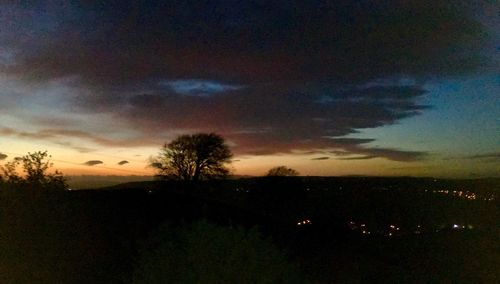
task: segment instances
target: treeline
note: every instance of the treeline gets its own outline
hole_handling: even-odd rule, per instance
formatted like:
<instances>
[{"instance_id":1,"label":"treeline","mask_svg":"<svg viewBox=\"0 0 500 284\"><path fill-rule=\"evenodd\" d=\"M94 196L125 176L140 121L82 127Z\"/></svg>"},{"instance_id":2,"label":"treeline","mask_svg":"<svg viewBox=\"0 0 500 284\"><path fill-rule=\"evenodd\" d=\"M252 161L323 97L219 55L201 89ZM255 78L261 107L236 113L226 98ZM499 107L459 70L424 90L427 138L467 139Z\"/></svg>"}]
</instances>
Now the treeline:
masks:
<instances>
[{"instance_id":1,"label":"treeline","mask_svg":"<svg viewBox=\"0 0 500 284\"><path fill-rule=\"evenodd\" d=\"M50 172L53 164L50 161L51 156L45 151L38 151L33 153L29 153L24 156L15 158L11 161L0 167L0 188L9 189L21 189L44 190L54 190L58 191L68 189L67 181L63 174L57 170Z\"/></svg>"}]
</instances>

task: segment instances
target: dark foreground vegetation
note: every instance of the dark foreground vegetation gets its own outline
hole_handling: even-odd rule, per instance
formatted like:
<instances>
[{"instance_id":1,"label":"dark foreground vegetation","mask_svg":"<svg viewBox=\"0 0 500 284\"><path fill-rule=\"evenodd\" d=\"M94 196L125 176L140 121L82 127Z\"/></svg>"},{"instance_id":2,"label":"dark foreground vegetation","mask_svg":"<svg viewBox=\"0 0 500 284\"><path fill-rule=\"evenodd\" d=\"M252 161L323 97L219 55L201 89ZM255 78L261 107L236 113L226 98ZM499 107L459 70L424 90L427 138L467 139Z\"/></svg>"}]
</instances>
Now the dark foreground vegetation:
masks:
<instances>
[{"instance_id":1,"label":"dark foreground vegetation","mask_svg":"<svg viewBox=\"0 0 500 284\"><path fill-rule=\"evenodd\" d=\"M0 194L0 283L333 283L498 283L500 275L498 180L445 181L441 180L404 178L334 178L266 177L190 184L178 182L145 182L131 183L100 190L58 191L3 187Z\"/></svg>"}]
</instances>

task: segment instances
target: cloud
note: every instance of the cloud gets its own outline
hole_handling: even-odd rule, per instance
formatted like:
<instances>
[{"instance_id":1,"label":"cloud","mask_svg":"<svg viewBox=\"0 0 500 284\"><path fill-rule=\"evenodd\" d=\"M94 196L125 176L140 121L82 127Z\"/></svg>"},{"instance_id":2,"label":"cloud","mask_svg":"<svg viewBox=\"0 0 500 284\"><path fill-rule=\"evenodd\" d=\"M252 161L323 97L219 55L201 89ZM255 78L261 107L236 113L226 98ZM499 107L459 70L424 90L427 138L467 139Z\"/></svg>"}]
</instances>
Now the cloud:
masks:
<instances>
[{"instance_id":1,"label":"cloud","mask_svg":"<svg viewBox=\"0 0 500 284\"><path fill-rule=\"evenodd\" d=\"M392 167L389 169L394 170L399 170L397 171L404 170L408 171L413 170L428 170L436 167L432 166L426 165L424 166L414 166L396 167Z\"/></svg>"},{"instance_id":2,"label":"cloud","mask_svg":"<svg viewBox=\"0 0 500 284\"><path fill-rule=\"evenodd\" d=\"M75 150L81 153L89 153L94 151L97 149L75 145L75 143L64 141L51 141L55 144L70 148Z\"/></svg>"},{"instance_id":3,"label":"cloud","mask_svg":"<svg viewBox=\"0 0 500 284\"><path fill-rule=\"evenodd\" d=\"M472 70L488 63L481 58L480 48L487 38L484 26L473 15L483 12L484 6L463 1L451 3L443 0L395 1L380 2L362 1L356 4L340 1L319 4L314 1L292 4L287 1L258 5L252 1L244 1L234 5L219 1L184 3L171 3L167 8L147 1L141 4L122 3L118 6L110 3L82 5L11 5L2 24L7 27L0 37L16 48L26 47L18 53L16 65L8 70L36 80L58 77L67 74L77 74L93 85L119 85L129 82L133 85L160 76L184 86L183 82L202 83L198 89L212 89L211 80L254 82L291 80L331 79L358 82L376 77L397 74L423 75L458 74ZM38 25L28 25L33 17Z\"/></svg>"},{"instance_id":4,"label":"cloud","mask_svg":"<svg viewBox=\"0 0 500 284\"><path fill-rule=\"evenodd\" d=\"M342 145L350 145L354 144L356 145L369 143L375 141L375 139L365 138L330 138L331 141L337 144Z\"/></svg>"},{"instance_id":5,"label":"cloud","mask_svg":"<svg viewBox=\"0 0 500 284\"><path fill-rule=\"evenodd\" d=\"M464 158L471 159L492 159L499 160L500 158L500 152L493 152L495 153L490 153L482 154L467 156Z\"/></svg>"},{"instance_id":6,"label":"cloud","mask_svg":"<svg viewBox=\"0 0 500 284\"><path fill-rule=\"evenodd\" d=\"M152 162L149 166L153 168L161 168L163 165L161 163L157 162Z\"/></svg>"},{"instance_id":7,"label":"cloud","mask_svg":"<svg viewBox=\"0 0 500 284\"><path fill-rule=\"evenodd\" d=\"M103 161L97 160L90 160L85 162L82 164L89 166L94 166L96 165L103 164Z\"/></svg>"},{"instance_id":8,"label":"cloud","mask_svg":"<svg viewBox=\"0 0 500 284\"><path fill-rule=\"evenodd\" d=\"M405 162L410 162L422 160L428 156L428 152L416 151L409 151L396 149L384 148L369 148L361 147L354 145L349 145L348 150L351 154L360 155L362 156L348 157L340 157L336 159L343 160L364 160L378 158L383 158L394 161Z\"/></svg>"},{"instance_id":9,"label":"cloud","mask_svg":"<svg viewBox=\"0 0 500 284\"><path fill-rule=\"evenodd\" d=\"M0 133L26 139L40 139L64 144L77 150L87 152L92 150L75 144L68 140L74 138L86 140L100 146L113 147L128 147L150 145L160 145L169 134L199 131L220 133L230 141L236 154L259 154L288 153L318 149L328 149L332 151L342 151L352 154L363 154L369 151L359 145L371 143L374 139L346 138L342 136L358 133L359 129L374 128L395 123L403 118L414 116L427 108L416 101L426 93L422 88L415 86L389 86L349 87L330 84L317 84L316 86L300 90L300 86L277 85L273 86L266 85L250 87L234 91L222 93L212 97L190 96L157 90L148 94L132 92L122 95L125 99L115 102L116 96L108 102L112 107L106 107L106 96L96 100L86 100L88 111L95 109L108 111L112 119L119 120L135 132L135 138L113 139L80 130L45 128L31 132L4 127L0 129ZM396 149L376 150L370 154L396 160L412 160L418 153L402 152L399 156Z\"/></svg>"},{"instance_id":10,"label":"cloud","mask_svg":"<svg viewBox=\"0 0 500 284\"><path fill-rule=\"evenodd\" d=\"M486 26L474 16L482 13L482 4L472 5L465 1L451 3L443 0L395 1L332 1L320 4L315 1L275 1L262 5L247 0L233 6L221 1L170 3L168 8L146 1L138 4L93 2L82 5L57 5L53 3L17 5L0 4L0 43L0 76L19 83L1 94L8 106L18 104L29 112L42 102L61 112L81 115L86 118L55 128L53 123L34 118L24 123L39 129L30 130L2 128L0 133L21 138L47 140L84 152L93 150L73 143L70 139L81 139L103 147L159 145L176 134L199 131L220 133L230 141L236 154L267 154L322 150L347 159L368 159L379 157L397 161L413 161L425 158L427 153L387 148L369 148L373 139L345 138L362 130L396 124L402 119L419 115L430 107L419 103L426 94L424 79L476 73L495 66L482 48L489 39ZM80 127L105 122L123 125L117 136Z\"/></svg>"},{"instance_id":11,"label":"cloud","mask_svg":"<svg viewBox=\"0 0 500 284\"><path fill-rule=\"evenodd\" d=\"M120 147L118 146L127 147L150 145L156 145L159 141L155 143L146 137L143 139L122 139L118 140L105 138L84 131L67 129L42 129L37 131L29 132L6 127L0 127L0 134L7 136L13 136L24 139L31 140L33 139L50 141L53 143L71 148L83 153L91 152L96 149L76 145L72 142L63 140L66 139L76 138L86 140L101 146Z\"/></svg>"},{"instance_id":12,"label":"cloud","mask_svg":"<svg viewBox=\"0 0 500 284\"><path fill-rule=\"evenodd\" d=\"M118 162L118 165L121 165L119 166L124 165L129 163L129 162L125 160L121 160L123 161Z\"/></svg>"},{"instance_id":13,"label":"cloud","mask_svg":"<svg viewBox=\"0 0 500 284\"><path fill-rule=\"evenodd\" d=\"M133 138L110 138L85 131L68 128L42 128L36 131L24 131L6 127L0 128L0 133L25 139L40 139L71 147L81 152L89 152L93 149L73 143L70 139L82 139L100 146L113 147L129 147L149 145L161 145L166 139L174 134L198 131L220 133L230 141L236 154L259 154L288 153L318 149L327 149L331 151L342 151L352 154L365 154L368 150L360 145L375 141L369 138L347 138L342 136L358 133L359 129L374 128L395 123L401 119L419 114L428 107L417 103L418 99L426 94L425 90L417 86L386 86L352 87L321 83L309 88L293 85L260 85L223 93L210 97L185 95L157 90L147 94L142 91L133 91L122 95L124 100L115 101L117 96L111 98L108 103L101 103L107 100L108 96L101 95L100 99L88 99L83 107L91 111L96 109L109 113L111 119L119 121L135 132ZM373 155L400 161L410 161L423 156L416 153L391 149L373 150Z\"/></svg>"},{"instance_id":14,"label":"cloud","mask_svg":"<svg viewBox=\"0 0 500 284\"><path fill-rule=\"evenodd\" d=\"M326 157L321 157L313 158L310 160L327 160L331 158L329 157L328 157L324 156Z\"/></svg>"},{"instance_id":15,"label":"cloud","mask_svg":"<svg viewBox=\"0 0 500 284\"><path fill-rule=\"evenodd\" d=\"M478 160L486 162L491 162L495 163L500 162L500 152L490 152L492 153L488 153L480 154L463 156L453 157L449 157L443 159L445 160Z\"/></svg>"},{"instance_id":16,"label":"cloud","mask_svg":"<svg viewBox=\"0 0 500 284\"><path fill-rule=\"evenodd\" d=\"M365 160L370 159L377 158L377 156L373 156L368 155L364 156L354 157L346 157L338 158L338 160Z\"/></svg>"},{"instance_id":17,"label":"cloud","mask_svg":"<svg viewBox=\"0 0 500 284\"><path fill-rule=\"evenodd\" d=\"M164 103L164 98L160 96L156 95L146 94L141 94L139 95L135 95L128 98L128 102L131 107L136 108L159 108L163 107Z\"/></svg>"},{"instance_id":18,"label":"cloud","mask_svg":"<svg viewBox=\"0 0 500 284\"><path fill-rule=\"evenodd\" d=\"M8 156L8 155L1 153L0 154L0 160L3 160L7 158Z\"/></svg>"},{"instance_id":19,"label":"cloud","mask_svg":"<svg viewBox=\"0 0 500 284\"><path fill-rule=\"evenodd\" d=\"M358 99L354 102L346 93L352 90L343 90L339 87L331 85L322 87L323 90L330 90L329 97L335 99L330 101L321 101L326 92L313 90L297 92L294 86L257 86L209 98L185 96L173 93L165 93L157 92L153 94L132 96L131 100L144 102L127 106L119 116L126 120L137 129L142 129L149 135L154 135L165 129L190 129L194 131L215 131L222 134L235 144L234 149L238 154L266 154L323 148L360 149L348 146L370 143L374 139L341 138L345 135L356 133L357 129L378 127L391 124L403 118L417 115L428 107L415 102L418 98L424 95L425 91L414 86L400 87L387 87L387 94L381 95L384 88L377 86L377 91L384 99L376 100L373 96L373 88L357 89ZM152 107L143 101L152 101L157 107Z\"/></svg>"},{"instance_id":20,"label":"cloud","mask_svg":"<svg viewBox=\"0 0 500 284\"><path fill-rule=\"evenodd\" d=\"M206 96L219 93L236 90L243 88L243 86L226 84L220 82L204 80L191 79L189 80L168 80L159 82L160 85L166 86L170 88L175 92L179 94L188 95L202 96Z\"/></svg>"}]
</instances>

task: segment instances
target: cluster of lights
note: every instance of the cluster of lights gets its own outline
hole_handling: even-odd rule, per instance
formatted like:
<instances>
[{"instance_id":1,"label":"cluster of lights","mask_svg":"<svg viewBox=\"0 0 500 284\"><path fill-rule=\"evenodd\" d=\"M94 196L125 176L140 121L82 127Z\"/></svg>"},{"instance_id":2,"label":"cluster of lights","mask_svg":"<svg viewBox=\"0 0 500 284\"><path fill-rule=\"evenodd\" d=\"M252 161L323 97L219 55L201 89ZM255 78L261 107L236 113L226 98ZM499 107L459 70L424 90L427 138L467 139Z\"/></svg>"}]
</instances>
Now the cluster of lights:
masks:
<instances>
[{"instance_id":1,"label":"cluster of lights","mask_svg":"<svg viewBox=\"0 0 500 284\"><path fill-rule=\"evenodd\" d=\"M450 190L443 189L439 190L434 190L430 192L437 194L448 195L469 200L473 200L480 199L486 201L493 201L494 199L494 193L489 196L485 197L481 197L476 194L476 193L468 191L456 190Z\"/></svg>"},{"instance_id":2,"label":"cluster of lights","mask_svg":"<svg viewBox=\"0 0 500 284\"><path fill-rule=\"evenodd\" d=\"M361 232L364 234L371 234L370 230L369 232L366 226L366 224L360 224Z\"/></svg>"},{"instance_id":3,"label":"cluster of lights","mask_svg":"<svg viewBox=\"0 0 500 284\"><path fill-rule=\"evenodd\" d=\"M359 224L351 220L348 224L349 228L354 231L358 231L361 233L365 235L371 235L372 232L370 231L365 223L359 223ZM401 228L397 225L390 224L388 227L388 230L383 230L375 231L375 233L382 234L388 236L399 235L402 233Z\"/></svg>"},{"instance_id":4,"label":"cluster of lights","mask_svg":"<svg viewBox=\"0 0 500 284\"><path fill-rule=\"evenodd\" d=\"M395 224L389 224L385 229L381 229L373 231L374 234L388 236L386 237L400 236L410 234L420 234L425 231L422 225L417 225L412 229L404 231L399 225ZM448 229L457 230L471 230L475 228L473 224L454 224L450 225L443 225L439 226L439 229L436 229L435 232L439 232L443 230L450 230ZM372 233L368 228L365 223L357 223L353 221L349 221L348 226L352 231L356 231L365 235L371 235Z\"/></svg>"},{"instance_id":5,"label":"cluster of lights","mask_svg":"<svg viewBox=\"0 0 500 284\"><path fill-rule=\"evenodd\" d=\"M421 225L417 225L417 227L414 231L414 234L420 234L422 232L421 229Z\"/></svg>"},{"instance_id":6,"label":"cluster of lights","mask_svg":"<svg viewBox=\"0 0 500 284\"><path fill-rule=\"evenodd\" d=\"M463 224L452 224L451 226L449 225L441 225L437 230L436 228L435 232L439 232L445 230L445 231L450 229L455 230L467 230L465 229L471 230L475 228L474 225L470 224L465 225Z\"/></svg>"},{"instance_id":7,"label":"cluster of lights","mask_svg":"<svg viewBox=\"0 0 500 284\"><path fill-rule=\"evenodd\" d=\"M358 230L359 231L363 234L368 235L372 234L371 233L368 229L365 223L358 224L354 222L354 221L350 221L348 225L350 229L354 231Z\"/></svg>"},{"instance_id":8,"label":"cluster of lights","mask_svg":"<svg viewBox=\"0 0 500 284\"><path fill-rule=\"evenodd\" d=\"M474 229L474 226L470 224L466 225L454 224L452 225L452 229L456 230L469 229L469 230Z\"/></svg>"},{"instance_id":9,"label":"cluster of lights","mask_svg":"<svg viewBox=\"0 0 500 284\"><path fill-rule=\"evenodd\" d=\"M395 225L389 225L389 228L393 230L400 231L400 227L399 227Z\"/></svg>"},{"instance_id":10,"label":"cluster of lights","mask_svg":"<svg viewBox=\"0 0 500 284\"><path fill-rule=\"evenodd\" d=\"M388 226L388 230L387 230L384 235L389 236L400 235L402 233L401 228L397 225L391 224Z\"/></svg>"},{"instance_id":11,"label":"cluster of lights","mask_svg":"<svg viewBox=\"0 0 500 284\"><path fill-rule=\"evenodd\" d=\"M298 226L309 225L313 224L312 223L309 219L305 219L303 220L302 220L298 222L297 223Z\"/></svg>"},{"instance_id":12,"label":"cluster of lights","mask_svg":"<svg viewBox=\"0 0 500 284\"><path fill-rule=\"evenodd\" d=\"M470 200L475 200L477 197L475 193L467 191L455 190L436 190L432 192L445 195L449 195L453 196Z\"/></svg>"}]
</instances>

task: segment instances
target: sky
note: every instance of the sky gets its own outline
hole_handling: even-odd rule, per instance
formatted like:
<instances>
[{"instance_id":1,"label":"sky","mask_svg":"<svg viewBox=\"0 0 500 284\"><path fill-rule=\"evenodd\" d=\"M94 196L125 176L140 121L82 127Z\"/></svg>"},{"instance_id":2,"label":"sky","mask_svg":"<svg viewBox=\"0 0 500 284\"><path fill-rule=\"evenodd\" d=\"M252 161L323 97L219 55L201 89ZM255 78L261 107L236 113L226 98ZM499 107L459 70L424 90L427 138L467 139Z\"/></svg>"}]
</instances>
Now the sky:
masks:
<instances>
[{"instance_id":1,"label":"sky","mask_svg":"<svg viewBox=\"0 0 500 284\"><path fill-rule=\"evenodd\" d=\"M90 174L146 175L155 173L147 165L148 159L157 154L161 146L181 134L216 132L224 137L235 155L231 168L236 175L263 175L272 166L287 165L306 175L368 175L456 177L500 177L500 6L497 1L388 0L380 1L122 1L48 1L1 1L0 6L0 165L30 151L48 150L55 167L70 175Z\"/></svg>"}]
</instances>

